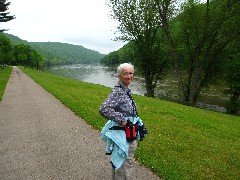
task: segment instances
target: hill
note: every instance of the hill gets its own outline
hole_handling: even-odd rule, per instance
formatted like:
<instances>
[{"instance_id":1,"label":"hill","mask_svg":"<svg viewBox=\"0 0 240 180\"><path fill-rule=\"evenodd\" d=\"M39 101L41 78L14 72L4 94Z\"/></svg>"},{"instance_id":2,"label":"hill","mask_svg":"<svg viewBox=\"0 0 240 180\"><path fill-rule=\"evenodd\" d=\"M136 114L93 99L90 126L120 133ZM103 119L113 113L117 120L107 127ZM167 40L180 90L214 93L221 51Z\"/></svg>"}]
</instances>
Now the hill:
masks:
<instances>
[{"instance_id":1,"label":"hill","mask_svg":"<svg viewBox=\"0 0 240 180\"><path fill-rule=\"evenodd\" d=\"M13 45L22 44L20 43L27 44L29 45L29 42L25 40L23 40L16 36L6 33L4 33L11 41Z\"/></svg>"},{"instance_id":2,"label":"hill","mask_svg":"<svg viewBox=\"0 0 240 180\"><path fill-rule=\"evenodd\" d=\"M45 56L50 54L52 55L56 55L59 59L63 61L62 65L63 64L69 64L88 63L99 63L100 59L105 56L104 55L99 53L99 52L85 48L83 46L57 42L31 42L30 44L34 47L38 48L43 55Z\"/></svg>"},{"instance_id":3,"label":"hill","mask_svg":"<svg viewBox=\"0 0 240 180\"><path fill-rule=\"evenodd\" d=\"M9 34L5 33L6 36L9 37L13 44L13 45L22 44L26 44L30 46L36 50L41 54L43 55L46 60L47 65L51 65L70 64L75 64L84 63L88 64L99 63L101 58L103 58L105 55L98 52L94 50L88 49L80 45L74 45L66 43L56 42L29 42L25 40L23 40L16 36Z\"/></svg>"}]
</instances>

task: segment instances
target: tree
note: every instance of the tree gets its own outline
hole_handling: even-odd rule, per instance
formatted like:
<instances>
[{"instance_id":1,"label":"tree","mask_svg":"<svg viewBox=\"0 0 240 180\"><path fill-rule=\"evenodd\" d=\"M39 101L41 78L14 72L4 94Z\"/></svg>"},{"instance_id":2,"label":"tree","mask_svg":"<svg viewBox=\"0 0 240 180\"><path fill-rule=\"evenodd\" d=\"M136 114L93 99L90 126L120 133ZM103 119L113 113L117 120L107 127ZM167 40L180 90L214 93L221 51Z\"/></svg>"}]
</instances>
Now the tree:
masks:
<instances>
[{"instance_id":1,"label":"tree","mask_svg":"<svg viewBox=\"0 0 240 180\"><path fill-rule=\"evenodd\" d=\"M175 69L175 74L177 77L179 83L180 99L181 101L185 101L184 88L183 77L180 65L180 60L177 51L176 42L175 44L174 39L171 31L170 22L171 18L176 10L178 5L176 0L154 0L157 6L159 24L160 24L162 28L165 33L168 43L171 56L173 60Z\"/></svg>"},{"instance_id":2,"label":"tree","mask_svg":"<svg viewBox=\"0 0 240 180\"><path fill-rule=\"evenodd\" d=\"M236 16L239 16L236 8L234 9L235 6L239 7L239 2L230 0L220 1L211 1L207 0L205 4L200 4L196 1L192 0L188 0L183 7L183 12L177 17L178 21L178 29L175 41L181 43L174 44L178 52L177 62L178 64L177 68L180 72L184 69L186 73L186 78L182 77L180 80L182 84L181 90L184 101L191 105L194 105L198 98L203 87L207 87L215 81L221 74L221 66L223 63L224 59L222 55L229 43L238 38L239 31L236 27L237 20ZM179 59L179 53L181 56L181 62Z\"/></svg>"},{"instance_id":3,"label":"tree","mask_svg":"<svg viewBox=\"0 0 240 180\"><path fill-rule=\"evenodd\" d=\"M103 57L100 61L100 63L105 65L107 66L111 66L115 65L120 64L119 57L119 55L117 51L112 51L114 52L110 52L107 56Z\"/></svg>"},{"instance_id":4,"label":"tree","mask_svg":"<svg viewBox=\"0 0 240 180\"><path fill-rule=\"evenodd\" d=\"M6 1L8 0L0 0L0 22L7 22L11 20L15 19L15 16L9 15L9 12L5 12L8 10L8 6L12 3L8 2ZM0 29L0 32L6 31L6 29Z\"/></svg>"},{"instance_id":5,"label":"tree","mask_svg":"<svg viewBox=\"0 0 240 180\"><path fill-rule=\"evenodd\" d=\"M13 59L13 55L12 53L13 47L9 38L7 38L1 31L0 33L0 64L10 64Z\"/></svg>"},{"instance_id":6,"label":"tree","mask_svg":"<svg viewBox=\"0 0 240 180\"><path fill-rule=\"evenodd\" d=\"M158 56L163 50L159 38L160 25L157 18L156 4L151 0L109 0L109 6L112 12L112 18L120 22L117 28L121 35L115 39L125 41L133 41L134 43L136 58L137 60L133 62L137 69L140 74L144 76L146 87L146 95L153 97L154 95L154 90L156 86L157 81L164 75L164 70L167 63L167 58Z\"/></svg>"},{"instance_id":7,"label":"tree","mask_svg":"<svg viewBox=\"0 0 240 180\"><path fill-rule=\"evenodd\" d=\"M30 54L31 58L32 62L31 62L30 66L37 69L38 70L42 68L44 64L44 59L42 55L40 53L33 49L32 51L31 49L31 56Z\"/></svg>"},{"instance_id":8,"label":"tree","mask_svg":"<svg viewBox=\"0 0 240 180\"><path fill-rule=\"evenodd\" d=\"M229 89L227 92L229 95L229 100L226 108L228 113L236 114L239 113L240 109L240 41L239 43L240 35L240 29L239 31L240 23L240 10L239 12L240 6L240 2L235 1L234 5L233 5L231 10L231 14L229 14L229 20L227 24L228 26L225 30L229 32L228 35L233 37L233 41L228 45L225 52L226 52L227 56L227 62L223 67L223 71L225 75L225 81ZM235 34L239 35L237 36L233 35ZM234 2L233 0L232 3Z\"/></svg>"},{"instance_id":9,"label":"tree","mask_svg":"<svg viewBox=\"0 0 240 180\"><path fill-rule=\"evenodd\" d=\"M224 65L223 68L224 76L222 76L226 79L224 79L228 88L226 91L227 94L229 94L229 100L226 107L228 113L235 114L239 113L240 111L240 43L238 39L235 39L235 41L229 44L225 52L225 55L227 59L227 61Z\"/></svg>"},{"instance_id":10,"label":"tree","mask_svg":"<svg viewBox=\"0 0 240 180\"><path fill-rule=\"evenodd\" d=\"M32 67L37 69L42 68L44 64L44 60L43 56L30 46L25 44L19 44L14 46L14 54L17 64L29 67Z\"/></svg>"},{"instance_id":11,"label":"tree","mask_svg":"<svg viewBox=\"0 0 240 180\"><path fill-rule=\"evenodd\" d=\"M131 41L129 42L121 48L119 50L111 52L107 55L103 57L100 61L101 64L108 66L117 66L121 63L130 62L134 61L135 57L134 48L134 42Z\"/></svg>"},{"instance_id":12,"label":"tree","mask_svg":"<svg viewBox=\"0 0 240 180\"><path fill-rule=\"evenodd\" d=\"M233 58L227 70L229 70L225 73L227 74L226 78L226 82L230 90L226 91L230 96L228 103L226 108L228 113L235 114L237 114L240 110L240 53L238 53L238 55L234 57Z\"/></svg>"}]
</instances>

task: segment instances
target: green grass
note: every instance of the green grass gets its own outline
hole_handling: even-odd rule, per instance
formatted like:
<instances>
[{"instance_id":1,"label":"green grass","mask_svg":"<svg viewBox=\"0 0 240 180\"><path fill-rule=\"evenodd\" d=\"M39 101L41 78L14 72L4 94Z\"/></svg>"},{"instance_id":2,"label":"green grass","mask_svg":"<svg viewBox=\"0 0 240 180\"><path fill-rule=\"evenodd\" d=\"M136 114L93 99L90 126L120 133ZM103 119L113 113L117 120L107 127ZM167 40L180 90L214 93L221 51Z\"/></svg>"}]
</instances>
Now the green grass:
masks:
<instances>
[{"instance_id":1,"label":"green grass","mask_svg":"<svg viewBox=\"0 0 240 180\"><path fill-rule=\"evenodd\" d=\"M240 179L240 117L196 108L153 98L133 95L138 105L139 113L145 124L148 130L149 134L142 142L139 142L135 158L136 157L140 163L148 167L159 176L164 179L222 179L227 180ZM27 74L71 109L88 123L98 130L102 128L107 121L99 115L98 111L99 107L108 95L111 89L103 86L83 82L29 69L23 69Z\"/></svg>"},{"instance_id":2,"label":"green grass","mask_svg":"<svg viewBox=\"0 0 240 180\"><path fill-rule=\"evenodd\" d=\"M7 83L12 71L12 67L10 65L9 67L1 68L0 66L0 101L1 101L6 87Z\"/></svg>"}]
</instances>

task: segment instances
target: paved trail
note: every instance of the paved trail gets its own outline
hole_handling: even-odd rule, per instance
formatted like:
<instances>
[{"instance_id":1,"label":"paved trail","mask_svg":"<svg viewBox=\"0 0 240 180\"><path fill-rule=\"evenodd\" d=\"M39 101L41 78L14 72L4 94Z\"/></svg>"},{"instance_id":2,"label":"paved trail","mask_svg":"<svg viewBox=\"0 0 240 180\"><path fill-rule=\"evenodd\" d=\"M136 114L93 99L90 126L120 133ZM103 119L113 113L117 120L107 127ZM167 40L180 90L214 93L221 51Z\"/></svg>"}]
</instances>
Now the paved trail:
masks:
<instances>
[{"instance_id":1,"label":"paved trail","mask_svg":"<svg viewBox=\"0 0 240 180\"><path fill-rule=\"evenodd\" d=\"M9 80L3 99L0 103L0 180L46 180L50 179L59 180L110 180L111 168L109 163L110 157L105 155L104 149L105 145L99 138L99 132L92 128L54 97L37 84L17 67L13 67L13 71ZM133 176L133 180L155 180L159 179L147 169L136 164L135 165Z\"/></svg>"}]
</instances>

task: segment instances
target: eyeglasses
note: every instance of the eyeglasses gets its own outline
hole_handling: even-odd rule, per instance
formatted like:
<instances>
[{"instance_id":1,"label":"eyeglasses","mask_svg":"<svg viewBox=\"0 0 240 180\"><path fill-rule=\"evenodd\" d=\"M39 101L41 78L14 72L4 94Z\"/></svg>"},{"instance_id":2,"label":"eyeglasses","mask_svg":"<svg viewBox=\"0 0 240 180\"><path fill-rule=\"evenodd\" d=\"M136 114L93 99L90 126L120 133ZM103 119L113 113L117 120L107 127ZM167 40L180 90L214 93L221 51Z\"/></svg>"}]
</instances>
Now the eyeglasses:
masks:
<instances>
[{"instance_id":1,"label":"eyeglasses","mask_svg":"<svg viewBox=\"0 0 240 180\"><path fill-rule=\"evenodd\" d=\"M134 73L132 72L127 73L129 72L127 72L122 73L123 76L133 76Z\"/></svg>"}]
</instances>

